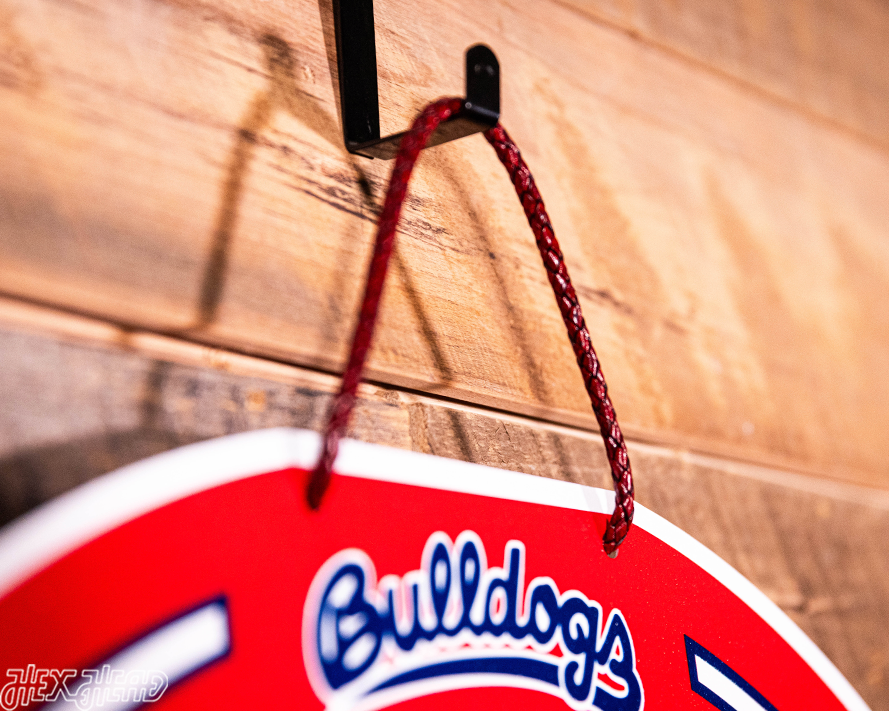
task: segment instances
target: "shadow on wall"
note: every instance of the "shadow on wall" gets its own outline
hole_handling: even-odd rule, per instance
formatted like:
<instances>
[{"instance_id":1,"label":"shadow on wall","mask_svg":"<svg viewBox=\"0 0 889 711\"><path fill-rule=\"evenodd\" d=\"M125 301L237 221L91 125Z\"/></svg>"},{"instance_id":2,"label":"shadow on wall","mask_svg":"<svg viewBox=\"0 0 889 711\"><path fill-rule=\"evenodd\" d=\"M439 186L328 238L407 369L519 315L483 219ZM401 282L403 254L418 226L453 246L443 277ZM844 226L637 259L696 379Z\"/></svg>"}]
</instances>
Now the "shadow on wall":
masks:
<instances>
[{"instance_id":1,"label":"shadow on wall","mask_svg":"<svg viewBox=\"0 0 889 711\"><path fill-rule=\"evenodd\" d=\"M179 446L192 443L200 439L169 431L157 431L135 429L128 431L101 433L65 442L20 451L0 461L0 527L43 503L73 488L107 472Z\"/></svg>"},{"instance_id":2,"label":"shadow on wall","mask_svg":"<svg viewBox=\"0 0 889 711\"><path fill-rule=\"evenodd\" d=\"M169 449L222 435L266 427L287 426L320 430L325 422L331 397L327 394L258 380L252 390L247 379L141 358L135 354L50 343L48 339L0 332L0 351L8 379L0 379L0 395L10 406L1 415L0 427L10 433L9 454L0 458L0 525L94 477ZM269 79L268 86L253 99L239 125L221 189L220 203L209 257L204 272L195 324L179 334L204 329L215 321L224 292L230 252L248 172L262 134L280 111L297 118L334 145L342 145L338 122L298 88L292 49L285 41L269 33L259 38ZM401 271L414 310L443 382L451 382L452 371L404 262L396 255L395 268ZM377 213L368 179L343 147L368 212ZM462 458L473 461L473 449L461 420L454 418L451 424ZM17 446L17 441L46 441L48 432L67 433L71 439L44 444ZM81 379L85 375L103 386L71 388L68 379L76 371ZM41 395L23 410L14 402L26 391ZM334 47L332 24L326 23L328 47ZM29 378L34 381L31 388L20 387ZM33 357L33 369L22 364ZM23 338L29 345L10 343ZM16 374L16 359L23 371ZM91 352L84 362L82 351Z\"/></svg>"},{"instance_id":3,"label":"shadow on wall","mask_svg":"<svg viewBox=\"0 0 889 711\"><path fill-rule=\"evenodd\" d=\"M0 458L0 526L50 499L107 472L173 448L219 436L268 427L320 428L332 397L328 393L215 371L146 359L138 354L72 344L61 344L48 337L0 332L0 360L5 364L0 383L0 397L6 405L0 413L1 444L9 453ZM18 448L16 440L46 441L50 433L63 440ZM72 387L71 376L76 372L80 382Z\"/></svg>"},{"instance_id":4,"label":"shadow on wall","mask_svg":"<svg viewBox=\"0 0 889 711\"><path fill-rule=\"evenodd\" d=\"M260 37L259 43L264 55L264 64L269 77L269 85L252 100L236 132L236 140L227 166L226 177L221 187L220 205L210 251L201 286L196 323L186 331L204 329L215 321L224 289L232 238L237 226L240 205L244 191L244 183L262 131L268 127L277 113L283 112L301 120L314 131L334 145L342 144L337 121L316 104L314 99L299 91L292 48L283 40L271 33ZM365 175L344 150L356 174L356 179L366 201L372 204L370 185Z\"/></svg>"},{"instance_id":5,"label":"shadow on wall","mask_svg":"<svg viewBox=\"0 0 889 711\"><path fill-rule=\"evenodd\" d=\"M231 248L245 187L244 182L263 130L268 128L277 113L284 113L299 119L333 145L343 146L339 121L330 116L310 97L299 90L293 50L287 42L273 34L265 34L259 40L269 78L268 86L252 100L236 132L236 140L227 166L226 177L221 187L220 205L210 251L201 284L196 321L185 333L205 329L216 321L224 292ZM412 307L419 322L443 384L448 385L454 377L406 267L397 252L394 256L395 266L400 272ZM336 59L336 43L331 0L319 0L319 8L337 111L341 119ZM374 215L378 210L369 180L350 154L343 148L343 154L351 165L366 208ZM468 459L471 455L470 444L460 422L456 420L453 424L460 440L460 449ZM331 323L341 321L341 314L332 314ZM341 333L336 340L348 337Z\"/></svg>"},{"instance_id":6,"label":"shadow on wall","mask_svg":"<svg viewBox=\"0 0 889 711\"><path fill-rule=\"evenodd\" d=\"M334 146L343 146L338 122L316 103L312 97L299 90L293 50L287 42L274 34L265 34L259 39L269 80L267 87L252 100L240 124L221 190L220 205L210 252L204 272L195 323L185 331L203 330L216 321L224 292L232 244L245 187L245 179L264 130L269 127L276 114L284 113L299 119ZM497 297L494 301L505 306L504 320L522 358L522 370L528 377L535 399L546 402L553 399L524 332L510 307L508 288L498 268L485 228L475 214L464 188L452 169L446 169L444 176L460 204L461 211L470 214L473 228L472 238L478 241L481 254L491 254L491 281ZM409 267L396 248L393 265L399 274L409 302L418 322L439 376L439 383L431 389L450 385L454 380L454 371L446 358L428 312L410 274ZM331 0L319 0L319 8L333 92L340 114L335 33ZM366 207L374 215L377 211L369 181L353 157L342 148L343 153L352 167ZM472 443L459 418L451 423L460 440L460 450L467 459L472 460ZM348 335L331 333L331 342L325 345L332 348ZM333 324L342 320L342 314L333 313L328 316ZM504 190L509 188L504 179Z\"/></svg>"}]
</instances>

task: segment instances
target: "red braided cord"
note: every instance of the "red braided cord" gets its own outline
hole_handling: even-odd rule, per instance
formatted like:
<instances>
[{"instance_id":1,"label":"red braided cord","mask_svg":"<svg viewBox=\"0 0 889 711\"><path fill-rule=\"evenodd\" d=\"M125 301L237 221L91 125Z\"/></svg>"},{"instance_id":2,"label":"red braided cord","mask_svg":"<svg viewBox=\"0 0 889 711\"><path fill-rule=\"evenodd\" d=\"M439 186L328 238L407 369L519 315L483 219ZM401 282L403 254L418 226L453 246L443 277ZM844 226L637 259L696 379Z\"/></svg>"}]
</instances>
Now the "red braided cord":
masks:
<instances>
[{"instance_id":1,"label":"red braided cord","mask_svg":"<svg viewBox=\"0 0 889 711\"><path fill-rule=\"evenodd\" d=\"M610 399L602 370L583 317L580 305L543 202L532 176L518 149L506 131L499 124L484 134L509 174L532 230L572 344L603 439L610 466L616 498L616 506L607 526L603 541L605 551L613 557L629 531L634 515L634 488L630 463L625 443Z\"/></svg>"},{"instance_id":2,"label":"red braided cord","mask_svg":"<svg viewBox=\"0 0 889 711\"><path fill-rule=\"evenodd\" d=\"M379 218L374 252L370 263L363 302L340 392L336 398L324 438L321 455L310 479L307 492L310 508L317 509L328 486L340 439L345 431L356 399L357 390L371 341L389 260L393 248L396 229L412 170L420 153L439 124L461 109L463 104L461 99L452 98L439 100L426 107L403 138L395 163L382 211Z\"/></svg>"},{"instance_id":3,"label":"red braided cord","mask_svg":"<svg viewBox=\"0 0 889 711\"><path fill-rule=\"evenodd\" d=\"M632 523L634 490L628 455L596 354L549 219L532 177L517 148L503 128L498 125L484 133L509 173L534 234L574 349L602 434L611 468L616 495L616 505L603 539L605 552L614 558ZM345 431L356 399L358 385L370 345L401 209L411 174L420 152L440 123L461 110L462 99L441 99L426 107L403 138L379 221L374 253L370 264L364 298L340 392L336 398L324 437L321 455L309 481L307 495L310 508L317 509L329 484L340 439Z\"/></svg>"}]
</instances>

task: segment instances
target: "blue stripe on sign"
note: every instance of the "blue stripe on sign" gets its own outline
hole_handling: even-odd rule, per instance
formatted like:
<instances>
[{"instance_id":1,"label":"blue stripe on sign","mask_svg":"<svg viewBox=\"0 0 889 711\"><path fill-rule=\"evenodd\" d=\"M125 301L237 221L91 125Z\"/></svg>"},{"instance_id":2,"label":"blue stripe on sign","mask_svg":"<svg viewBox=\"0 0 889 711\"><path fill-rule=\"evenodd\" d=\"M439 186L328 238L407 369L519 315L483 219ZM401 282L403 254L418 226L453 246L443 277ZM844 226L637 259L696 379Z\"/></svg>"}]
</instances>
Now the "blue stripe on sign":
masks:
<instances>
[{"instance_id":1,"label":"blue stripe on sign","mask_svg":"<svg viewBox=\"0 0 889 711\"><path fill-rule=\"evenodd\" d=\"M432 678L464 674L500 674L527 677L557 686L559 682L559 667L555 664L533 659L509 657L492 657L484 658L466 659L444 662L405 672L389 679L367 693L372 693L407 683Z\"/></svg>"},{"instance_id":2,"label":"blue stripe on sign","mask_svg":"<svg viewBox=\"0 0 889 711\"><path fill-rule=\"evenodd\" d=\"M185 680L214 662L227 656L231 646L228 609L225 598L219 598L186 612L148 632L81 674L82 681L74 680L69 691L61 690L43 709L49 711L66 709L102 707L103 711L130 711L160 699L168 687Z\"/></svg>"},{"instance_id":3,"label":"blue stripe on sign","mask_svg":"<svg viewBox=\"0 0 889 711\"><path fill-rule=\"evenodd\" d=\"M721 711L778 711L771 703L747 681L716 656L686 635L685 642L691 686L692 690Z\"/></svg>"}]
</instances>

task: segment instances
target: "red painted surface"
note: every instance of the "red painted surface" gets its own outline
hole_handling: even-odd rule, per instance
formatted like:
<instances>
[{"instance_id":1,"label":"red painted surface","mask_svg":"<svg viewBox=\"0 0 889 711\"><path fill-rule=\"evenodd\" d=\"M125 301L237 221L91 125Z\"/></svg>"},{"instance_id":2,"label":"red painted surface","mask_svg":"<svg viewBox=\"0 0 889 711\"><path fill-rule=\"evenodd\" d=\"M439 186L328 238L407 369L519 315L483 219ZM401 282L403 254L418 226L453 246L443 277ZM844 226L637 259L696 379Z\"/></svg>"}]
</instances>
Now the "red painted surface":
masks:
<instances>
[{"instance_id":1,"label":"red painted surface","mask_svg":"<svg viewBox=\"0 0 889 711\"><path fill-rule=\"evenodd\" d=\"M248 478L204 491L146 514L102 536L52 564L0 600L0 671L34 664L39 668L89 668L148 630L220 594L228 599L233 649L228 656L169 689L153 707L158 711L178 709L322 708L309 683L302 655L302 615L309 585L323 563L342 549L359 548L375 563L377 577L417 570L429 534L443 530L453 541L462 531L475 530L485 546L489 566L504 566L503 549L509 540L522 540L526 551L525 587L536 576L550 576L560 591L576 590L601 604L604 616L619 607L632 634L647 709L713 710L713 706L691 691L683 635L691 636L751 683L781 711L843 709L825 684L772 628L712 576L645 530L636 527L613 561L602 552L601 538L607 521L606 515L344 476L335 476L320 511L310 511L304 501L307 472L291 470ZM407 701L393 707L403 710L471 708L566 709L559 697L524 689L488 688L449 691Z\"/></svg>"}]
</instances>

